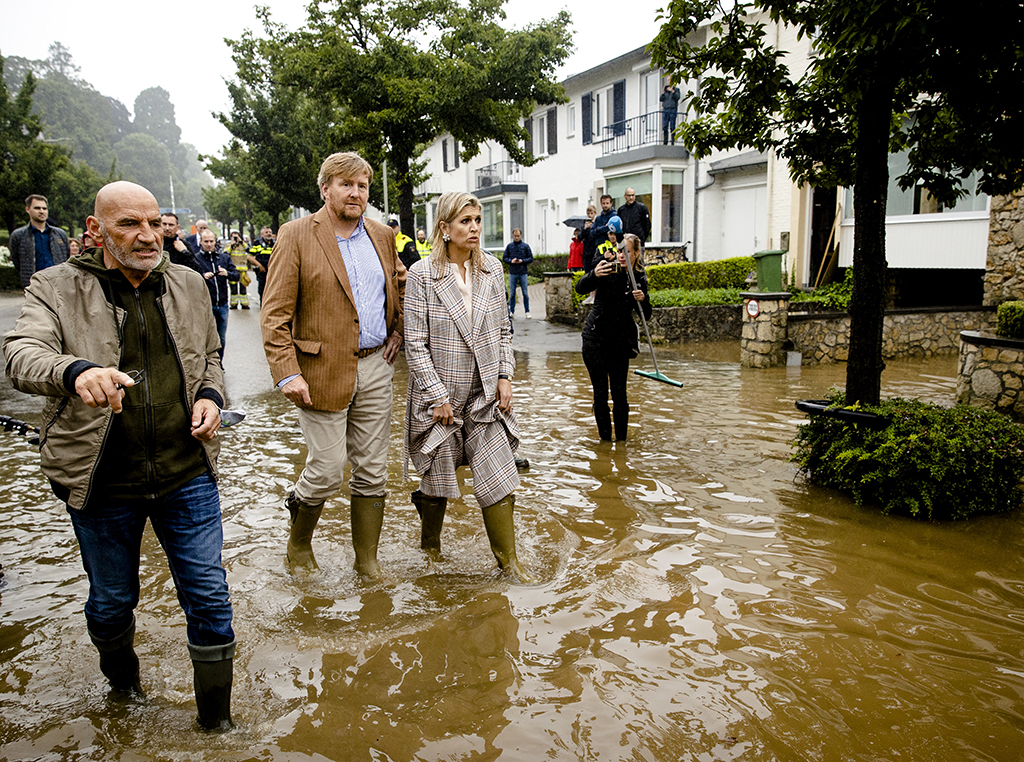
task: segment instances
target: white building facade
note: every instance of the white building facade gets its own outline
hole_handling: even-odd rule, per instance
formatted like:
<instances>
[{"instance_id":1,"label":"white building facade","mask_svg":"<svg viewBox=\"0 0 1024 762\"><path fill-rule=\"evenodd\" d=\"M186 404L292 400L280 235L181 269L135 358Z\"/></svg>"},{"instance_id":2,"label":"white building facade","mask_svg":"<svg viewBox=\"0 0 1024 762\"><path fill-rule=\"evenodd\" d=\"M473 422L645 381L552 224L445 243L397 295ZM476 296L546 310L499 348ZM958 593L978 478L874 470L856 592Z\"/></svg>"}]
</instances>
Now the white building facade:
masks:
<instances>
[{"instance_id":1,"label":"white building facade","mask_svg":"<svg viewBox=\"0 0 1024 762\"><path fill-rule=\"evenodd\" d=\"M511 162L503 146L486 142L477 156L462 162L458 145L449 135L439 138L424 152L430 179L416 190L427 205L428 226L433 224L433 202L444 191L470 191L483 202L484 247L497 253L512 239L511 231L519 227L535 254L567 253L573 229L563 221L580 216L605 193L612 194L616 208L624 202L624 189L632 187L651 213L652 226L647 261L677 261L684 250L692 262L750 255L761 250L786 249L786 265L798 285L813 286L829 251L838 251L837 265L848 268L852 264L853 230L852 191L798 186L791 180L788 165L774 155L744 149L719 152L698 161L680 144L664 144L659 97L668 78L656 68L643 47L562 81L569 102L536 109L524 125L532 137L532 152L542 159L530 168ZM938 207L923 188L902 192L895 185L904 158L894 154L891 159L887 255L890 269L971 270L983 275L987 247L988 197L972 192L953 209ZM809 60L810 41L763 18L793 76L799 76ZM686 120L688 100L700 82L680 83L679 121Z\"/></svg>"}]
</instances>

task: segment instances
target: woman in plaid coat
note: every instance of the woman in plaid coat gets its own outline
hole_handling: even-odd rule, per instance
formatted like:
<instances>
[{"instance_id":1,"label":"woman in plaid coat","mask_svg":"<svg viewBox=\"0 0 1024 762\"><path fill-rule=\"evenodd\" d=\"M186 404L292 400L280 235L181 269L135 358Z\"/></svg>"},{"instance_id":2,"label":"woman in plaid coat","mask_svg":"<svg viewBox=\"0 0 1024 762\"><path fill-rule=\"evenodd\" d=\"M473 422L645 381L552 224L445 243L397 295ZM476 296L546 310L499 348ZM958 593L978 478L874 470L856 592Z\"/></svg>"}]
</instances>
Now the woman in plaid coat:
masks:
<instances>
[{"instance_id":1,"label":"woman in plaid coat","mask_svg":"<svg viewBox=\"0 0 1024 762\"><path fill-rule=\"evenodd\" d=\"M405 292L405 350L410 373L405 432L405 450L421 478L420 489L411 494L422 521L421 547L437 557L440 553L440 536L448 499L461 496L455 470L466 464L472 469L474 494L481 507L491 548L502 569L528 580L517 560L513 527L514 490L520 483L513 455L519 443L519 431L511 400L514 363L502 264L480 248L481 206L475 196L467 193L446 193L438 201L431 254L409 268Z\"/></svg>"}]
</instances>

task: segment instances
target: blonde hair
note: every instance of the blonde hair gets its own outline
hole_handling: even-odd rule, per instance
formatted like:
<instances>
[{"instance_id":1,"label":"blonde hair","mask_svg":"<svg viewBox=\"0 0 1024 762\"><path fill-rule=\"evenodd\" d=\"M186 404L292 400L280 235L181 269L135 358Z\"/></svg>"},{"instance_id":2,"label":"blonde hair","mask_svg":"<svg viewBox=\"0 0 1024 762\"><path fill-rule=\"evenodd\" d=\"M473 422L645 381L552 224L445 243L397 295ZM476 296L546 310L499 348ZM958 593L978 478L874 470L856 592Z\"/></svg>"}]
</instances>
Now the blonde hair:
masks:
<instances>
[{"instance_id":1,"label":"blonde hair","mask_svg":"<svg viewBox=\"0 0 1024 762\"><path fill-rule=\"evenodd\" d=\"M445 271L444 265L449 263L448 246L441 228L442 223L449 224L467 207L482 209L482 205L476 196L467 192L450 192L442 195L437 203L432 240L432 249L429 259L431 263L442 275ZM484 253L478 244L471 252L470 263L473 268L478 271L485 271Z\"/></svg>"},{"instance_id":2,"label":"blonde hair","mask_svg":"<svg viewBox=\"0 0 1024 762\"><path fill-rule=\"evenodd\" d=\"M338 152L327 157L322 164L317 179L317 184L323 197L323 186L331 183L334 177L339 176L347 180L354 179L365 173L368 179L368 183L372 183L373 175L373 170L369 163L355 152Z\"/></svg>"},{"instance_id":3,"label":"blonde hair","mask_svg":"<svg viewBox=\"0 0 1024 762\"><path fill-rule=\"evenodd\" d=\"M592 212L597 213L597 208L596 206L592 204L588 204L586 208L586 212L588 213L592 211Z\"/></svg>"},{"instance_id":4,"label":"blonde hair","mask_svg":"<svg viewBox=\"0 0 1024 762\"><path fill-rule=\"evenodd\" d=\"M627 252L628 257L628 249L634 250L636 254L633 264L634 270L641 272L645 269L642 260L643 251L639 237L631 233L627 233L623 235L623 243L628 247Z\"/></svg>"}]
</instances>

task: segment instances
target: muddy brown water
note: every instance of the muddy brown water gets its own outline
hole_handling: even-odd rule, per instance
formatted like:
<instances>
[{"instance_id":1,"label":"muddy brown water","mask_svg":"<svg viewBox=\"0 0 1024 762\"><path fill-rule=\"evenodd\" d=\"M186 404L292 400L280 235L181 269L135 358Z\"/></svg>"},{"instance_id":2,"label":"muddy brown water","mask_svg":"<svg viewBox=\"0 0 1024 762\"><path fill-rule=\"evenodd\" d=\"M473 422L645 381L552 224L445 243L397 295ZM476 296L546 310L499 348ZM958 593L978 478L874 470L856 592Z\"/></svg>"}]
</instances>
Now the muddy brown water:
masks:
<instances>
[{"instance_id":1,"label":"muddy brown water","mask_svg":"<svg viewBox=\"0 0 1024 762\"><path fill-rule=\"evenodd\" d=\"M1020 514L933 525L879 515L836 493L809 486L787 459L800 420L792 401L817 396L844 379L845 366L741 370L736 344L658 350L661 372L685 382L682 390L633 376L628 385L634 413L626 445L597 443L576 333L518 319L516 396L530 468L517 495L520 554L539 579L537 586L516 586L494 572L477 506L470 496L449 507L443 563L431 564L418 547L418 526L399 461L406 366L399 360L389 504L380 552L386 576L374 585L354 577L345 502L331 501L314 541L322 573L296 579L283 568L286 521L281 501L301 467L304 450L294 409L270 386L252 313L231 313L227 359L230 401L250 414L244 425L223 434L222 487L227 568L239 641L233 707L238 729L221 737L197 733L184 623L163 554L150 530L144 540L137 644L146 699L121 701L105 688L81 613L88 588L69 521L38 473L38 455L19 435L0 435L0 557L7 575L0 596L0 760L797 760L1011 760L1024 756L1024 523ZM952 403L955 360L890 362L882 392ZM1 412L38 421L39 402L3 389ZM651 369L644 355L633 366Z\"/></svg>"}]
</instances>

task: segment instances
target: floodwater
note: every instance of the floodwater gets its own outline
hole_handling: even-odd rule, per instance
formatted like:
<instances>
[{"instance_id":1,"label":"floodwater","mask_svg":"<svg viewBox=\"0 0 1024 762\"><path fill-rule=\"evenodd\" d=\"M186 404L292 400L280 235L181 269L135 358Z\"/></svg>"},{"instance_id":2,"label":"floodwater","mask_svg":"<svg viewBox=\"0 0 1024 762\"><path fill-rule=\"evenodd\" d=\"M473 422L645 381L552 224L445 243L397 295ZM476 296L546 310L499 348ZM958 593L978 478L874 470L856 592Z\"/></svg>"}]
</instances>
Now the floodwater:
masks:
<instances>
[{"instance_id":1,"label":"floodwater","mask_svg":"<svg viewBox=\"0 0 1024 762\"><path fill-rule=\"evenodd\" d=\"M596 442L578 333L518 318L516 399L524 434L521 453L531 461L516 499L520 555L540 580L535 586L519 586L495 573L477 506L469 494L449 507L442 563L432 564L418 548L418 523L401 476L401 422L406 376L403 358L398 363L389 504L380 552L385 578L371 585L354 577L345 501L331 500L314 539L321 574L295 578L285 570L286 512L280 506L305 457L295 411L269 384L254 311L231 313L226 361L230 403L249 412L246 423L223 434L222 493L227 567L238 639L233 707L237 730L219 737L197 733L184 623L162 552L150 531L144 540L137 644L146 699L120 700L106 689L81 613L88 588L69 521L39 475L37 453L17 434L0 436L0 557L7 577L0 593L0 760L660 760L1012 760L1024 754L1024 527L1021 514L934 525L880 515L836 493L809 486L788 460L800 415L792 401L817 396L844 380L845 366L741 370L736 343L657 350L662 373L685 382L683 390L631 376L631 437L623 446ZM882 392L952 404L956 359L890 363ZM41 403L4 388L0 412L37 421ZM651 369L643 354L633 367Z\"/></svg>"}]
</instances>

